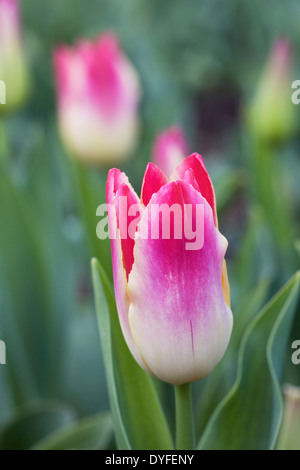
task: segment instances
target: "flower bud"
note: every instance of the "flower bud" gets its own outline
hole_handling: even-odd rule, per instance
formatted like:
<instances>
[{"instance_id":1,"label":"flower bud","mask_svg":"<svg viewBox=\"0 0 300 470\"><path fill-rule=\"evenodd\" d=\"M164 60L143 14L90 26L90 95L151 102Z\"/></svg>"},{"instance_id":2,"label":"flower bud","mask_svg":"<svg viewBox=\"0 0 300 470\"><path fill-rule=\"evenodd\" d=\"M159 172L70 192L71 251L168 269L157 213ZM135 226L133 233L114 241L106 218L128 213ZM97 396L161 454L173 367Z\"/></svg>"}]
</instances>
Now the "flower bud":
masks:
<instances>
[{"instance_id":1,"label":"flower bud","mask_svg":"<svg viewBox=\"0 0 300 470\"><path fill-rule=\"evenodd\" d=\"M63 141L70 154L79 159L88 163L107 165L123 162L132 151L137 140L139 127L138 112L141 91L138 77L135 70L120 49L117 37L111 33L105 33L92 41L82 40L72 49L66 46L62 46L56 49L54 56L54 65L57 85L58 113L59 127Z\"/></svg>"},{"instance_id":2,"label":"flower bud","mask_svg":"<svg viewBox=\"0 0 300 470\"><path fill-rule=\"evenodd\" d=\"M300 450L300 388L289 384L284 384L284 409L282 422L278 440L277 449L282 450Z\"/></svg>"},{"instance_id":3,"label":"flower bud","mask_svg":"<svg viewBox=\"0 0 300 470\"><path fill-rule=\"evenodd\" d=\"M28 93L28 73L24 54L20 28L19 4L17 0L0 0L0 78L1 82L0 93L0 114L16 109L23 103Z\"/></svg>"},{"instance_id":4,"label":"flower bud","mask_svg":"<svg viewBox=\"0 0 300 470\"><path fill-rule=\"evenodd\" d=\"M142 185L141 198L136 195L125 174L116 169L109 170L107 185L107 207L112 253L115 293L120 323L125 339L132 354L141 367L157 378L173 384L187 383L207 376L219 362L226 351L232 330L232 314L229 303L229 287L224 257L227 247L227 241L217 228L216 202L213 185L200 155L193 154L176 167L169 183L163 172L153 163L148 164Z\"/></svg>"},{"instance_id":5,"label":"flower bud","mask_svg":"<svg viewBox=\"0 0 300 470\"><path fill-rule=\"evenodd\" d=\"M254 134L260 139L270 141L282 141L288 139L293 132L294 128L295 108L291 100L292 66L292 53L289 41L285 39L279 39L274 44L269 58L264 70L249 111L249 123Z\"/></svg>"}]
</instances>

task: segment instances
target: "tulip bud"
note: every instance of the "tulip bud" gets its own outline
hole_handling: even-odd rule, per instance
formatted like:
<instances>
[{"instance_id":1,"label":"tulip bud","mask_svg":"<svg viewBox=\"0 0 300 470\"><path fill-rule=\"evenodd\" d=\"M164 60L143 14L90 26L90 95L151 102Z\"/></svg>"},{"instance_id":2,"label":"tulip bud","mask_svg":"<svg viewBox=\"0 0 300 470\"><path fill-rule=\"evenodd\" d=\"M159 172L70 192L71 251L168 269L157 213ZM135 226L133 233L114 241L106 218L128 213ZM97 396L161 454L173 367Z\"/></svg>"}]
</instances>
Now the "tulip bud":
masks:
<instances>
[{"instance_id":1,"label":"tulip bud","mask_svg":"<svg viewBox=\"0 0 300 470\"><path fill-rule=\"evenodd\" d=\"M28 74L22 45L22 41L20 31L20 25L19 4L17 0L0 0L0 77L1 83L0 110L0 114L13 110L21 105L27 96L28 90Z\"/></svg>"},{"instance_id":2,"label":"tulip bud","mask_svg":"<svg viewBox=\"0 0 300 470\"><path fill-rule=\"evenodd\" d=\"M252 103L249 112L249 122L253 132L259 139L270 141L282 141L288 139L294 130L295 109L291 99L292 67L292 53L289 41L285 39L279 39L274 44L269 58L264 70Z\"/></svg>"},{"instance_id":3,"label":"tulip bud","mask_svg":"<svg viewBox=\"0 0 300 470\"><path fill-rule=\"evenodd\" d=\"M152 159L153 163L157 165L165 174L169 178L176 166L180 164L188 153L186 140L182 129L178 126L172 126L157 136L153 146Z\"/></svg>"},{"instance_id":4,"label":"tulip bud","mask_svg":"<svg viewBox=\"0 0 300 470\"><path fill-rule=\"evenodd\" d=\"M200 155L193 154L176 167L169 183L163 172L153 163L148 164L142 185L141 198L136 195L125 174L116 169L109 170L107 182L107 204L116 300L121 327L129 349L140 366L154 376L167 382L178 385L200 379L208 375L223 357L230 338L232 327L232 314L229 304L229 288L224 257L228 242L218 229L214 188Z\"/></svg>"},{"instance_id":5,"label":"tulip bud","mask_svg":"<svg viewBox=\"0 0 300 470\"><path fill-rule=\"evenodd\" d=\"M58 118L61 135L64 143L69 152L75 157L88 163L108 165L123 162L134 148L138 135L139 124L137 112L141 94L139 80L134 68L122 52L119 46L117 37L111 33L106 33L91 42L85 40L78 43L73 49L63 46L56 49L54 56L54 65L57 84L58 108Z\"/></svg>"},{"instance_id":6,"label":"tulip bud","mask_svg":"<svg viewBox=\"0 0 300 470\"><path fill-rule=\"evenodd\" d=\"M277 449L282 450L300 450L300 388L289 384L285 384L284 389L284 410L282 423L279 435Z\"/></svg>"}]
</instances>

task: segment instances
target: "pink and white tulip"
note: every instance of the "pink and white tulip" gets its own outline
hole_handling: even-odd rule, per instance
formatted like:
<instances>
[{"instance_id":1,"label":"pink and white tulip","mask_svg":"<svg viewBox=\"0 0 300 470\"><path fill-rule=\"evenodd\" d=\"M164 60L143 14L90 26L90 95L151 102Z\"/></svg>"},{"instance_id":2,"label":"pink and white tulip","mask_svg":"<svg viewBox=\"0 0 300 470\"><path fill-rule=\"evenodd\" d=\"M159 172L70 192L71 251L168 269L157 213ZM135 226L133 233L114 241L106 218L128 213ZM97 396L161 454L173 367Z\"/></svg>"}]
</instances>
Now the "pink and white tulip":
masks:
<instances>
[{"instance_id":1,"label":"pink and white tulip","mask_svg":"<svg viewBox=\"0 0 300 470\"><path fill-rule=\"evenodd\" d=\"M23 41L21 35L19 4L18 0L0 0L0 64L1 96L0 114L13 110L21 105L27 96L29 83L27 66L23 48Z\"/></svg>"},{"instance_id":2,"label":"pink and white tulip","mask_svg":"<svg viewBox=\"0 0 300 470\"><path fill-rule=\"evenodd\" d=\"M163 172L154 163L149 163L145 172L140 199L131 186L126 175L117 169L111 169L108 174L107 187L107 202L116 300L120 323L127 344L133 356L142 368L157 378L173 384L181 384L200 379L208 375L220 361L225 352L231 335L232 325L232 315L229 299L229 288L224 257L227 247L227 241L217 228L216 202L213 185L200 155L194 154L185 159L174 171L169 182ZM170 207L175 203L181 207L202 205L204 209L203 214L204 244L200 250L187 250L185 235L180 239L176 238L173 231L168 239L161 237L153 239L150 235L153 214L152 209L155 204L160 207L164 204ZM121 197L127 198L128 213L127 230L134 221L134 212L138 209L135 238L120 236L121 215L119 210ZM153 221L161 227L161 218ZM130 207L136 208L130 215Z\"/></svg>"},{"instance_id":3,"label":"pink and white tulip","mask_svg":"<svg viewBox=\"0 0 300 470\"><path fill-rule=\"evenodd\" d=\"M188 153L188 148L185 136L183 131L181 127L177 126L172 126L161 133L156 137L153 148L152 155L152 161L164 172L167 177L169 177L177 165L179 165L184 159Z\"/></svg>"},{"instance_id":4,"label":"pink and white tulip","mask_svg":"<svg viewBox=\"0 0 300 470\"><path fill-rule=\"evenodd\" d=\"M139 127L138 108L141 92L139 80L135 70L120 48L118 39L113 33L107 32L92 41L82 40L73 48L62 46L56 49L54 56L54 66L57 84L58 108L59 127L63 141L71 154L81 160L91 163L110 165L123 162L132 151L137 140Z\"/></svg>"}]
</instances>

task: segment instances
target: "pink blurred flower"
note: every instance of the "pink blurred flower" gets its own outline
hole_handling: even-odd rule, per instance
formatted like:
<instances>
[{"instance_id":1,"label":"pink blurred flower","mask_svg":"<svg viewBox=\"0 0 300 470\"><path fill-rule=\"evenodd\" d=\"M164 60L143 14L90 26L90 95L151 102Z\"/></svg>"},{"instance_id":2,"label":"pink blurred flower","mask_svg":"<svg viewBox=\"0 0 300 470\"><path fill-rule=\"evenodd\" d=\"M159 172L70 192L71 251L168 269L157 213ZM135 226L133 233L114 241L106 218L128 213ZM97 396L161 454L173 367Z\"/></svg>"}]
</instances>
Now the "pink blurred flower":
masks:
<instances>
[{"instance_id":1,"label":"pink blurred flower","mask_svg":"<svg viewBox=\"0 0 300 470\"><path fill-rule=\"evenodd\" d=\"M80 41L74 48L63 46L57 48L54 54L54 66L57 84L58 112L59 126L64 143L70 152L77 158L87 162L107 165L121 162L128 157L136 142L139 128L138 109L141 93L139 80L135 70L121 50L116 35L107 31L92 42L85 40Z\"/></svg>"},{"instance_id":2,"label":"pink blurred flower","mask_svg":"<svg viewBox=\"0 0 300 470\"><path fill-rule=\"evenodd\" d=\"M121 327L128 346L132 354L141 367L157 378L173 384L181 384L202 378L209 374L223 357L231 335L232 325L232 313L230 308L229 287L224 257L227 247L227 241L217 228L216 202L213 185L200 155L194 154L185 159L174 171L169 183L163 172L154 163L149 163L145 172L140 199L136 194L130 184L126 175L117 169L110 169L107 181L107 203L116 299ZM196 208L200 205L203 209L204 244L201 249L194 250L186 249L186 242L191 241L185 234L179 239L175 234L175 212L174 217L174 229L166 239L162 235L162 223L159 213L151 209L166 207L171 210L174 205L184 211L187 206L192 207L193 226L197 225ZM129 236L124 236L123 219L119 209L125 198L129 216L125 230ZM153 226L159 227L159 237L151 237ZM134 224L136 229L134 237L129 235ZM184 217L179 223L184 224Z\"/></svg>"},{"instance_id":3,"label":"pink blurred flower","mask_svg":"<svg viewBox=\"0 0 300 470\"><path fill-rule=\"evenodd\" d=\"M183 130L178 126L173 126L160 133L156 138L153 148L152 157L152 161L169 177L176 166L180 164L188 153L188 148Z\"/></svg>"}]
</instances>

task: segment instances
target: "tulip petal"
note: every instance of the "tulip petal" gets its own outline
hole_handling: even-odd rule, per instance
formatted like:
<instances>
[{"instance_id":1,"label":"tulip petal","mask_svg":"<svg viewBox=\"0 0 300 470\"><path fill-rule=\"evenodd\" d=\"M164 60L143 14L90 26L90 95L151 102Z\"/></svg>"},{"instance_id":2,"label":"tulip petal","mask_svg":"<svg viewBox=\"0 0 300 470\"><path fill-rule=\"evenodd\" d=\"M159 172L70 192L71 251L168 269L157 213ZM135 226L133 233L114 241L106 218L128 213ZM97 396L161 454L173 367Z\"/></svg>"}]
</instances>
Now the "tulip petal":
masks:
<instances>
[{"instance_id":1,"label":"tulip petal","mask_svg":"<svg viewBox=\"0 0 300 470\"><path fill-rule=\"evenodd\" d=\"M106 33L99 37L94 43L86 42L79 44L77 51L86 67L87 78L86 83L86 92L89 100L97 105L107 120L113 120L119 109L122 98L122 85L119 76L118 67L120 59L119 55L118 41L116 37L110 33Z\"/></svg>"},{"instance_id":2,"label":"tulip petal","mask_svg":"<svg viewBox=\"0 0 300 470\"><path fill-rule=\"evenodd\" d=\"M198 184L200 191L202 195L207 201L213 210L215 225L218 226L217 220L216 201L213 185L210 177L207 171L202 158L199 154L195 153L188 157L179 165L175 169L171 176L172 181L179 179L184 179L185 172L190 169L193 170L195 178Z\"/></svg>"},{"instance_id":3,"label":"tulip petal","mask_svg":"<svg viewBox=\"0 0 300 470\"><path fill-rule=\"evenodd\" d=\"M121 238L121 245L123 260L123 264L126 272L127 280L134 261L133 253L135 241L135 234L138 223L140 220L142 212L142 207L137 196L134 192L132 188L130 188L128 184L122 183L116 194L116 205L117 225Z\"/></svg>"},{"instance_id":4,"label":"tulip petal","mask_svg":"<svg viewBox=\"0 0 300 470\"><path fill-rule=\"evenodd\" d=\"M153 163L148 163L146 168L142 185L141 195L141 199L142 203L146 206L149 202L153 194L157 192L161 187L167 183L167 179L163 172Z\"/></svg>"},{"instance_id":5,"label":"tulip petal","mask_svg":"<svg viewBox=\"0 0 300 470\"><path fill-rule=\"evenodd\" d=\"M192 169L187 169L184 174L183 181L185 181L193 186L196 190L200 192L200 189L198 184L195 178L195 177L194 173Z\"/></svg>"},{"instance_id":6,"label":"tulip petal","mask_svg":"<svg viewBox=\"0 0 300 470\"><path fill-rule=\"evenodd\" d=\"M204 197L188 183L180 180L163 186L153 197L144 212L139 227L139 235L134 246L134 264L128 280L129 312L129 322L132 334L141 354L149 369L160 379L175 384L180 384L205 377L221 359L229 342L232 326L232 314L223 297L221 278L221 273L224 256L228 243L215 226L211 208ZM204 246L198 250L186 250L186 242L190 241L184 236L180 239L175 239L175 227L169 239L150 239L152 219L161 226L159 214L151 212L154 204L166 204L170 206L175 203L183 209L184 204L204 205Z\"/></svg>"},{"instance_id":7,"label":"tulip petal","mask_svg":"<svg viewBox=\"0 0 300 470\"><path fill-rule=\"evenodd\" d=\"M130 186L127 176L124 173L117 169L111 169L108 174L106 190L107 209L111 242L112 260L116 303L118 311L121 328L126 342L133 356L140 365L145 368L139 351L132 337L129 325L128 318L129 302L127 290L127 274L125 269L120 236L118 227L117 212L115 208L116 200L116 195L119 190L124 184Z\"/></svg>"}]
</instances>

